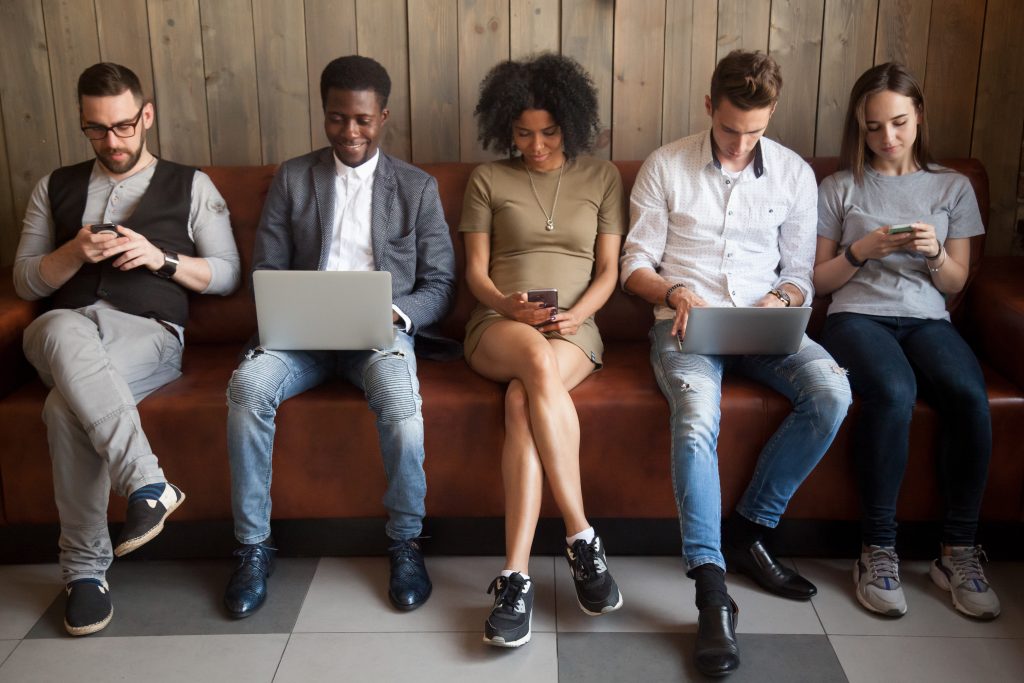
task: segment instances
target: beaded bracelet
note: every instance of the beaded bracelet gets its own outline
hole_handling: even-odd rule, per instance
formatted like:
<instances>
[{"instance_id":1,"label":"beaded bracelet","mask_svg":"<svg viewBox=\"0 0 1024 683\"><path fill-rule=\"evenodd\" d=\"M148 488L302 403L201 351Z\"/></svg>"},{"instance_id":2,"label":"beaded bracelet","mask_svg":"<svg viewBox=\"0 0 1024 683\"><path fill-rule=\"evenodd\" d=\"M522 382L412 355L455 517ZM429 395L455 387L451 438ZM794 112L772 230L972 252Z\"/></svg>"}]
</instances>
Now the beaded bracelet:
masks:
<instances>
[{"instance_id":1,"label":"beaded bracelet","mask_svg":"<svg viewBox=\"0 0 1024 683\"><path fill-rule=\"evenodd\" d=\"M685 285L681 283L676 283L669 287L666 293L664 298L665 306L669 308L674 308L670 302L670 297L674 291L680 288L685 288Z\"/></svg>"}]
</instances>

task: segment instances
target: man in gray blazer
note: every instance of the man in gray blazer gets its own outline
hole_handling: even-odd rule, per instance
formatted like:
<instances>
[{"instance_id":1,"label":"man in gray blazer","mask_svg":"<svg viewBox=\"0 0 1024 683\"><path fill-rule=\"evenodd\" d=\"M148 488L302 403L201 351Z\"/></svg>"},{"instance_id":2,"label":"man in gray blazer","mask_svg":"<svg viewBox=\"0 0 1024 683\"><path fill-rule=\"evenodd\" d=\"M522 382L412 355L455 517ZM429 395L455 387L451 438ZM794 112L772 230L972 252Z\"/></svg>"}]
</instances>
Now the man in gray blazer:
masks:
<instances>
[{"instance_id":1,"label":"man in gray blazer","mask_svg":"<svg viewBox=\"0 0 1024 683\"><path fill-rule=\"evenodd\" d=\"M364 391L376 416L382 458L388 483L383 502L390 516L385 531L391 542L390 600L397 609L412 610L426 602L432 589L417 538L421 535L425 492L423 428L414 341L441 341L434 327L450 308L454 294L454 255L435 180L425 172L381 152L377 145L388 117L389 74L378 62L364 57L348 56L331 61L320 76L328 147L284 162L278 170L265 203L255 245L253 270L377 270L391 272L395 342L391 348L371 351L276 351L250 347L228 385L228 446L232 480L232 505L239 563L228 584L223 602L233 617L248 617L264 603L275 552L270 532L270 486L275 417L279 403L340 374Z\"/></svg>"}]
</instances>

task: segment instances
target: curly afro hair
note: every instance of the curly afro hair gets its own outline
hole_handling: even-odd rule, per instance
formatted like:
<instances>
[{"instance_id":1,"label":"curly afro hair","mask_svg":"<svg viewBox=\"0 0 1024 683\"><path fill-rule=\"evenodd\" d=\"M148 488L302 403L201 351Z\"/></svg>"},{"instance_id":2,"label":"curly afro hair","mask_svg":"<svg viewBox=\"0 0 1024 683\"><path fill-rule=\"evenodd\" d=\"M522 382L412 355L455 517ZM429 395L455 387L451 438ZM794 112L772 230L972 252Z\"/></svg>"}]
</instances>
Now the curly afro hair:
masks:
<instances>
[{"instance_id":1,"label":"curly afro hair","mask_svg":"<svg viewBox=\"0 0 1024 683\"><path fill-rule=\"evenodd\" d=\"M597 96L593 81L579 63L568 57L551 53L544 53L522 61L506 61L495 66L482 81L478 103L474 112L479 126L479 138L484 149L512 153L515 148L513 141L513 123L525 109L539 109L548 111L560 127L563 139L564 155L570 160L592 148L599 130Z\"/></svg>"}]
</instances>

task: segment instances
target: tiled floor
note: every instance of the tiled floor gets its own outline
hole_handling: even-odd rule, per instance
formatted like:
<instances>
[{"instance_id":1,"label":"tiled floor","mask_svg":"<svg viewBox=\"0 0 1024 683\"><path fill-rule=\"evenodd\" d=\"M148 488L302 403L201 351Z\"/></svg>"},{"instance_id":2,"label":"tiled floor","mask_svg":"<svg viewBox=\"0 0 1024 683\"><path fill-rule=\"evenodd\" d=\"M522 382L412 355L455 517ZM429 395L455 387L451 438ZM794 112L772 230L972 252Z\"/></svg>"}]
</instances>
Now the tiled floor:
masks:
<instances>
[{"instance_id":1,"label":"tiled floor","mask_svg":"<svg viewBox=\"0 0 1024 683\"><path fill-rule=\"evenodd\" d=\"M530 571L538 588L532 642L516 651L491 648L481 643L481 629L490 601L484 591L501 563L493 557L432 557L427 560L435 586L429 604L411 613L397 613L386 602L387 562L385 558L282 559L277 563L268 604L252 619L229 621L217 607L232 564L218 561L116 563L109 575L116 613L110 627L97 635L75 639L64 634L62 623L64 599L56 565L0 566L0 682L111 680L246 682L380 681L455 682L628 681L632 683L702 679L690 663L696 619L691 582L683 577L680 561L668 557L612 558L611 566L626 599L622 611L599 618L585 617L576 606L570 580L560 558L536 557ZM973 622L955 613L946 596L929 582L926 562L904 562L903 571L910 613L893 621L868 615L854 601L848 561L800 560L796 566L819 586L819 595L808 604L769 597L744 578L729 575L730 591L740 605L741 668L728 681L926 681L930 683L1024 681L1024 563L991 563L986 568L1002 599L1003 615L992 623Z\"/></svg>"}]
</instances>

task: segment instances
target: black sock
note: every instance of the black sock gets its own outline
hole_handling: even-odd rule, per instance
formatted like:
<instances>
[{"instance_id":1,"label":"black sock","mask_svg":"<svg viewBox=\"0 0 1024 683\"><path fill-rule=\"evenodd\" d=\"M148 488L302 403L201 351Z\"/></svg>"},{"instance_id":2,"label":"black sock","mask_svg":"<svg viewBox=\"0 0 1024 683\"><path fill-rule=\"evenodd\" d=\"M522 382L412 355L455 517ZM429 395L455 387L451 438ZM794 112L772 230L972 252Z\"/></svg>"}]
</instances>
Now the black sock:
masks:
<instances>
[{"instance_id":1,"label":"black sock","mask_svg":"<svg viewBox=\"0 0 1024 683\"><path fill-rule=\"evenodd\" d=\"M711 606L729 606L730 603L724 578L724 570L713 563L705 563L691 570L688 575L695 580L696 588L695 602L699 610Z\"/></svg>"},{"instance_id":2,"label":"black sock","mask_svg":"<svg viewBox=\"0 0 1024 683\"><path fill-rule=\"evenodd\" d=\"M731 547L744 549L748 548L756 542L764 539L771 530L770 528L749 520L741 515L736 514L728 520L727 537L727 542Z\"/></svg>"}]
</instances>

